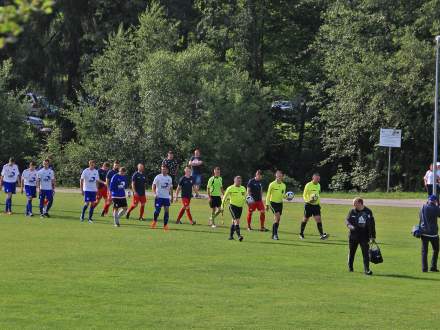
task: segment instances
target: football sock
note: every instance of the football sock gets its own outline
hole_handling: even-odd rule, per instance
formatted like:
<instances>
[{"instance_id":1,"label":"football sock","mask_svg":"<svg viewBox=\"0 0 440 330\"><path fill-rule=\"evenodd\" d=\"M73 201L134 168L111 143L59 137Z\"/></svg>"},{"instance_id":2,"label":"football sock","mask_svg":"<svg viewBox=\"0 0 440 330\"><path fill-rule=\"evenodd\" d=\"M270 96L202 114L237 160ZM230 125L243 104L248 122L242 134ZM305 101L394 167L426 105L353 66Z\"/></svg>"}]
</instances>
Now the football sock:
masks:
<instances>
[{"instance_id":1,"label":"football sock","mask_svg":"<svg viewBox=\"0 0 440 330\"><path fill-rule=\"evenodd\" d=\"M241 236L240 231L240 226L239 225L235 225L235 230L239 238Z\"/></svg>"},{"instance_id":2,"label":"football sock","mask_svg":"<svg viewBox=\"0 0 440 330\"><path fill-rule=\"evenodd\" d=\"M126 213L126 209L123 209L123 208L119 210L118 213L118 220Z\"/></svg>"},{"instance_id":3,"label":"football sock","mask_svg":"<svg viewBox=\"0 0 440 330\"><path fill-rule=\"evenodd\" d=\"M27 210L28 214L31 214L32 212L32 201L30 200L28 200L27 205Z\"/></svg>"},{"instance_id":4,"label":"football sock","mask_svg":"<svg viewBox=\"0 0 440 330\"><path fill-rule=\"evenodd\" d=\"M320 234L321 235L323 235L323 227L321 222L319 222L318 224L317 222L317 227Z\"/></svg>"},{"instance_id":5,"label":"football sock","mask_svg":"<svg viewBox=\"0 0 440 330\"><path fill-rule=\"evenodd\" d=\"M154 216L154 221L157 222L158 218L159 215L161 210L160 207L156 207L155 209Z\"/></svg>"},{"instance_id":6,"label":"football sock","mask_svg":"<svg viewBox=\"0 0 440 330\"><path fill-rule=\"evenodd\" d=\"M143 218L144 215L145 205L141 205L140 208L140 218Z\"/></svg>"},{"instance_id":7,"label":"football sock","mask_svg":"<svg viewBox=\"0 0 440 330\"><path fill-rule=\"evenodd\" d=\"M222 212L220 210L216 211L218 212L212 211L212 215L211 218L214 222L215 218Z\"/></svg>"},{"instance_id":8,"label":"football sock","mask_svg":"<svg viewBox=\"0 0 440 330\"><path fill-rule=\"evenodd\" d=\"M114 222L115 225L119 225L119 220L117 211L114 210L113 212Z\"/></svg>"},{"instance_id":9,"label":"football sock","mask_svg":"<svg viewBox=\"0 0 440 330\"><path fill-rule=\"evenodd\" d=\"M185 211L185 209L186 208L182 207L179 212L178 214L177 221L180 221Z\"/></svg>"},{"instance_id":10,"label":"football sock","mask_svg":"<svg viewBox=\"0 0 440 330\"><path fill-rule=\"evenodd\" d=\"M307 224L307 222L301 222L301 229L300 233L303 234L304 234L304 231Z\"/></svg>"},{"instance_id":11,"label":"football sock","mask_svg":"<svg viewBox=\"0 0 440 330\"><path fill-rule=\"evenodd\" d=\"M188 218L190 221L191 222L193 222L192 215L190 211L190 209L186 209L186 213Z\"/></svg>"},{"instance_id":12,"label":"football sock","mask_svg":"<svg viewBox=\"0 0 440 330\"><path fill-rule=\"evenodd\" d=\"M88 206L87 204L85 205L83 205L81 216L81 219L84 219L86 210L87 210Z\"/></svg>"},{"instance_id":13,"label":"football sock","mask_svg":"<svg viewBox=\"0 0 440 330\"><path fill-rule=\"evenodd\" d=\"M48 203L46 207L46 212L47 214L52 206L53 202L53 198L52 197L49 201L48 199Z\"/></svg>"},{"instance_id":14,"label":"football sock","mask_svg":"<svg viewBox=\"0 0 440 330\"><path fill-rule=\"evenodd\" d=\"M164 214L164 225L167 225L169 218L169 211L165 211Z\"/></svg>"},{"instance_id":15,"label":"football sock","mask_svg":"<svg viewBox=\"0 0 440 330\"><path fill-rule=\"evenodd\" d=\"M106 214L108 213L110 205L110 204L106 199L105 204L103 209L103 213Z\"/></svg>"},{"instance_id":16,"label":"football sock","mask_svg":"<svg viewBox=\"0 0 440 330\"><path fill-rule=\"evenodd\" d=\"M248 227L251 227L252 213L249 211L248 210L247 217L247 223Z\"/></svg>"},{"instance_id":17,"label":"football sock","mask_svg":"<svg viewBox=\"0 0 440 330\"><path fill-rule=\"evenodd\" d=\"M7 198L5 202L6 206L6 212L11 211L12 202L11 198Z\"/></svg>"},{"instance_id":18,"label":"football sock","mask_svg":"<svg viewBox=\"0 0 440 330\"><path fill-rule=\"evenodd\" d=\"M91 204L89 211L89 220L91 220L93 216L94 210L93 204L92 206Z\"/></svg>"},{"instance_id":19,"label":"football sock","mask_svg":"<svg viewBox=\"0 0 440 330\"><path fill-rule=\"evenodd\" d=\"M233 223L230 228L230 237L233 237L234 235L235 230L235 226Z\"/></svg>"},{"instance_id":20,"label":"football sock","mask_svg":"<svg viewBox=\"0 0 440 330\"><path fill-rule=\"evenodd\" d=\"M265 222L265 213L260 213L260 224L261 228L264 228Z\"/></svg>"},{"instance_id":21,"label":"football sock","mask_svg":"<svg viewBox=\"0 0 440 330\"><path fill-rule=\"evenodd\" d=\"M276 223L273 223L272 230L272 236L277 235L276 230Z\"/></svg>"}]
</instances>

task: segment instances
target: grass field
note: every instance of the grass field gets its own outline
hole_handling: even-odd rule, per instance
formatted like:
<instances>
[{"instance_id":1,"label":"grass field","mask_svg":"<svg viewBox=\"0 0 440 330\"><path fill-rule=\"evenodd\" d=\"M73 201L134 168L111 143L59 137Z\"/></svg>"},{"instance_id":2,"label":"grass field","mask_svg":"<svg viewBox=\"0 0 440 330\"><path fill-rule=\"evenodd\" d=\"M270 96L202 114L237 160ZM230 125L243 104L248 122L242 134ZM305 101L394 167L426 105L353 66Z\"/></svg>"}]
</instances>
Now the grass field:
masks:
<instances>
[{"instance_id":1,"label":"grass field","mask_svg":"<svg viewBox=\"0 0 440 330\"><path fill-rule=\"evenodd\" d=\"M374 276L363 276L360 250L355 263L355 273L348 273L346 265L347 235L343 220L348 210L345 206L323 206L324 229L332 235L328 241L320 241L314 224L310 223L306 231L306 241L299 241L297 233L303 205L287 203L280 228L280 242L270 241L270 233L244 232L244 242L228 241L228 226L212 229L207 227L207 206L205 200L194 200L192 210L199 225L172 225L169 232L149 229L148 223L123 220L122 228L113 228L110 218L96 218L96 224L79 223L80 195L58 193L56 197L51 219L27 218L20 214L0 217L0 329L47 328L55 329L72 328L158 328L167 329L202 328L206 329L219 328L279 329L296 328L335 328L408 329L437 328L440 320L440 305L439 298L440 274L420 272L420 241L410 236L411 227L417 220L417 209L407 209L374 207L377 223L378 241L381 245L385 263L372 267ZM14 204L16 213L24 209L24 197L15 195ZM173 205L171 219L175 219L177 207ZM149 202L146 214L151 215L152 208ZM229 218L225 216L225 223L229 226Z\"/></svg>"}]
</instances>

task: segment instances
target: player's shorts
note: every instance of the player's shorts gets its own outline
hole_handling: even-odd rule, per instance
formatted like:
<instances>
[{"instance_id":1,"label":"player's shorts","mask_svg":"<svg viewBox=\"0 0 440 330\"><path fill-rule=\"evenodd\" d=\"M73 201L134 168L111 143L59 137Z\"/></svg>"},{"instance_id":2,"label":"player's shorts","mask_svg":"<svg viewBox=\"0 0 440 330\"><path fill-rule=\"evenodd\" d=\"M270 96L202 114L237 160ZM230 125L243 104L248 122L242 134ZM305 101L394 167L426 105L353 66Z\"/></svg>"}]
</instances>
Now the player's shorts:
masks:
<instances>
[{"instance_id":1,"label":"player's shorts","mask_svg":"<svg viewBox=\"0 0 440 330\"><path fill-rule=\"evenodd\" d=\"M51 200L53 199L53 190L40 190L40 192L39 196L40 200L46 200L44 199Z\"/></svg>"},{"instance_id":2,"label":"player's shorts","mask_svg":"<svg viewBox=\"0 0 440 330\"><path fill-rule=\"evenodd\" d=\"M96 195L97 200L100 200L102 198L107 199L108 197L108 190L106 186L102 186L104 187L98 188L97 197Z\"/></svg>"},{"instance_id":3,"label":"player's shorts","mask_svg":"<svg viewBox=\"0 0 440 330\"><path fill-rule=\"evenodd\" d=\"M259 201L255 201L254 203L250 204L249 204L248 208L250 212L254 212L256 210L260 211L258 212L263 212L265 211L265 207L263 201L261 200Z\"/></svg>"},{"instance_id":4,"label":"player's shorts","mask_svg":"<svg viewBox=\"0 0 440 330\"><path fill-rule=\"evenodd\" d=\"M211 208L220 208L222 203L221 197L219 196L211 196L211 198L209 202L210 209Z\"/></svg>"},{"instance_id":5,"label":"player's shorts","mask_svg":"<svg viewBox=\"0 0 440 330\"><path fill-rule=\"evenodd\" d=\"M147 200L145 195L141 195L135 194L133 195L132 204L134 205L139 203L141 204L145 204Z\"/></svg>"},{"instance_id":6,"label":"player's shorts","mask_svg":"<svg viewBox=\"0 0 440 330\"><path fill-rule=\"evenodd\" d=\"M270 202L271 209L274 214L276 213L280 213L278 214L282 215L283 207L283 203Z\"/></svg>"},{"instance_id":7,"label":"player's shorts","mask_svg":"<svg viewBox=\"0 0 440 330\"><path fill-rule=\"evenodd\" d=\"M192 174L193 181L193 185L200 186L202 183L202 175L200 174Z\"/></svg>"},{"instance_id":8,"label":"player's shorts","mask_svg":"<svg viewBox=\"0 0 440 330\"><path fill-rule=\"evenodd\" d=\"M182 197L181 200L184 207L189 207L190 205L191 199L186 197Z\"/></svg>"},{"instance_id":9,"label":"player's shorts","mask_svg":"<svg viewBox=\"0 0 440 330\"><path fill-rule=\"evenodd\" d=\"M36 198L37 194L36 193L36 186L25 185L25 192L27 197Z\"/></svg>"},{"instance_id":10,"label":"player's shorts","mask_svg":"<svg viewBox=\"0 0 440 330\"><path fill-rule=\"evenodd\" d=\"M230 212L233 219L236 220L240 219L241 217L243 208L230 204L229 207Z\"/></svg>"},{"instance_id":11,"label":"player's shorts","mask_svg":"<svg viewBox=\"0 0 440 330\"><path fill-rule=\"evenodd\" d=\"M170 206L170 199L168 198L156 198L155 201L155 207L158 208Z\"/></svg>"},{"instance_id":12,"label":"player's shorts","mask_svg":"<svg viewBox=\"0 0 440 330\"><path fill-rule=\"evenodd\" d=\"M7 182L3 182L4 188L4 192L6 193L10 193L15 194L16 192L16 185L15 181L14 183Z\"/></svg>"},{"instance_id":13,"label":"player's shorts","mask_svg":"<svg viewBox=\"0 0 440 330\"><path fill-rule=\"evenodd\" d=\"M85 191L84 194L84 201L87 202L94 202L96 201L97 193L98 192Z\"/></svg>"},{"instance_id":14,"label":"player's shorts","mask_svg":"<svg viewBox=\"0 0 440 330\"><path fill-rule=\"evenodd\" d=\"M113 198L112 200L114 208L126 208L127 206L127 202L126 198Z\"/></svg>"},{"instance_id":15,"label":"player's shorts","mask_svg":"<svg viewBox=\"0 0 440 330\"><path fill-rule=\"evenodd\" d=\"M307 203L305 205L304 212L304 216L307 218L314 216L320 216L321 214L321 209L320 205L315 205Z\"/></svg>"}]
</instances>

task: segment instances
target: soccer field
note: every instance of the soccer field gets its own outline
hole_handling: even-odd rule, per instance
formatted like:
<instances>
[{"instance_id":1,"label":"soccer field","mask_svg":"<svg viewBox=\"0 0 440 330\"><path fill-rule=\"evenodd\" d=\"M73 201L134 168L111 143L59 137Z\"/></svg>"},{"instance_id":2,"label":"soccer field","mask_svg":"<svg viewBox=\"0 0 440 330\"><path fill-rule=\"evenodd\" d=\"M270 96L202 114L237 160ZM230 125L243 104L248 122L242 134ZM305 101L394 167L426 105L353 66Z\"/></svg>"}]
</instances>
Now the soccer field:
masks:
<instances>
[{"instance_id":1,"label":"soccer field","mask_svg":"<svg viewBox=\"0 0 440 330\"><path fill-rule=\"evenodd\" d=\"M82 199L80 195L58 193L49 219L25 218L21 213L24 208L24 197L14 195L14 216L0 215L0 254L1 266L0 289L0 328L169 328L250 328L254 329L305 328L394 328L438 328L440 306L439 299L440 274L422 273L420 263L420 241L410 236L411 226L417 222L418 209L372 207L376 217L377 235L385 260L381 265L371 265L374 275L370 277L363 275L360 249L355 264L355 273L348 273L346 264L347 246L344 219L348 211L347 206L323 206L324 230L331 234L329 241L320 241L315 224L310 222L306 230L306 240L300 241L297 234L302 212L302 204L286 203L280 229L280 242L271 241L269 233L243 231L244 242L227 241L230 220L225 211L225 226L213 230L207 226L208 207L206 200L194 200L192 210L198 226L173 224L179 207L172 206L170 232L149 229L149 221L141 223L137 220L123 221L120 228L113 228L111 218L99 218L100 204L94 224L80 223L79 216ZM150 200L147 209L148 220L153 213ZM253 224L258 228L255 214Z\"/></svg>"}]
</instances>

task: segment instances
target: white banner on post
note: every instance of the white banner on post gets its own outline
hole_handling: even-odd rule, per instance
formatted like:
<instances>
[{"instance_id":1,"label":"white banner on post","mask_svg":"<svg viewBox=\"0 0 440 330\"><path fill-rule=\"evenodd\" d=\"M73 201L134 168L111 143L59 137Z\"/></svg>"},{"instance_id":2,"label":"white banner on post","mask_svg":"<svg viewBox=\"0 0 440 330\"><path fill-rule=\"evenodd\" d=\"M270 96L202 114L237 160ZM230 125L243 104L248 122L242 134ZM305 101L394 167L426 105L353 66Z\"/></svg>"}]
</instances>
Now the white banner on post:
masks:
<instances>
[{"instance_id":1,"label":"white banner on post","mask_svg":"<svg viewBox=\"0 0 440 330\"><path fill-rule=\"evenodd\" d=\"M381 128L380 131L380 139L379 146L385 147L389 147L400 148L401 146L401 135L402 131L399 129L389 129Z\"/></svg>"}]
</instances>

